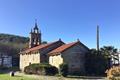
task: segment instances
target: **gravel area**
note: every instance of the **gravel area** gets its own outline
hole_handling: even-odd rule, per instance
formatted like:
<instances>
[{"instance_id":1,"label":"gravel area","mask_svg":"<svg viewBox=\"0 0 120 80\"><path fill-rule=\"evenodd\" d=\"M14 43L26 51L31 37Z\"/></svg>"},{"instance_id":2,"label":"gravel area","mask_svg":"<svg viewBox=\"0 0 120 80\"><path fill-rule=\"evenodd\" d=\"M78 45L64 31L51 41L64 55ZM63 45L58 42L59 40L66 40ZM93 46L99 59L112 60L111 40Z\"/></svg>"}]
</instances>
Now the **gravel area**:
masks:
<instances>
[{"instance_id":1,"label":"gravel area","mask_svg":"<svg viewBox=\"0 0 120 80\"><path fill-rule=\"evenodd\" d=\"M88 77L84 79L76 78L66 78L62 77L50 76L43 76L39 75L41 76L37 75L28 75L23 73L17 72L14 74L17 76L24 76L28 77L33 78L36 80L106 80L104 78L92 77Z\"/></svg>"}]
</instances>

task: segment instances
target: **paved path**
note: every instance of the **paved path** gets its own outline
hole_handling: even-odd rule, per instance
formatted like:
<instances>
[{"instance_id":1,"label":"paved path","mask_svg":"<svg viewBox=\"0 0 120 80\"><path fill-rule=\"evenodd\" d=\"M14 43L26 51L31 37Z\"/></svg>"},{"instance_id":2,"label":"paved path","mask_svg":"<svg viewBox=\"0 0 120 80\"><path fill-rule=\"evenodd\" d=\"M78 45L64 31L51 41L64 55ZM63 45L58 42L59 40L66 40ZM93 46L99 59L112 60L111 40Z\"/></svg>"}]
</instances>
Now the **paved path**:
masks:
<instances>
[{"instance_id":1,"label":"paved path","mask_svg":"<svg viewBox=\"0 0 120 80\"><path fill-rule=\"evenodd\" d=\"M28 77L33 78L36 80L106 80L104 78L100 78L94 77L95 78L91 77L86 78L88 79L84 79L70 78L59 77L51 76L43 76L39 75L41 76L37 75L29 75L22 73L16 72L15 75L18 76L24 76Z\"/></svg>"}]
</instances>

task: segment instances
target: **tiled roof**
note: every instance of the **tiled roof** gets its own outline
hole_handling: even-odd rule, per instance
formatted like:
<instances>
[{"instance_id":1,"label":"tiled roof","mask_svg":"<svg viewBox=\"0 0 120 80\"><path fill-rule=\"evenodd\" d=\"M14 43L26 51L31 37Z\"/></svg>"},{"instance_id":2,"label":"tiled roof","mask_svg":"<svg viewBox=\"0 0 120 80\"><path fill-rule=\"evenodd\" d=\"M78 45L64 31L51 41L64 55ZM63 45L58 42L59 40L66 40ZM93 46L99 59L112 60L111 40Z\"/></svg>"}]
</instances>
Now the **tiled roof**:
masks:
<instances>
[{"instance_id":1,"label":"tiled roof","mask_svg":"<svg viewBox=\"0 0 120 80\"><path fill-rule=\"evenodd\" d=\"M30 48L26 50L21 52L22 53L28 53L32 51L38 50L49 47L50 46L60 41L60 40L46 44L42 44L38 46L31 48Z\"/></svg>"},{"instance_id":2,"label":"tiled roof","mask_svg":"<svg viewBox=\"0 0 120 80\"><path fill-rule=\"evenodd\" d=\"M67 44L65 44L59 47L52 51L47 54L50 56L60 54L60 53L65 51L66 50L70 48L76 44L77 44L77 43L81 45L89 51L89 48L82 43L78 40L78 41Z\"/></svg>"},{"instance_id":3,"label":"tiled roof","mask_svg":"<svg viewBox=\"0 0 120 80\"><path fill-rule=\"evenodd\" d=\"M49 53L48 55L55 55L60 53L71 47L76 44L80 42L78 40L77 42L73 42L68 44L65 44L57 48Z\"/></svg>"}]
</instances>

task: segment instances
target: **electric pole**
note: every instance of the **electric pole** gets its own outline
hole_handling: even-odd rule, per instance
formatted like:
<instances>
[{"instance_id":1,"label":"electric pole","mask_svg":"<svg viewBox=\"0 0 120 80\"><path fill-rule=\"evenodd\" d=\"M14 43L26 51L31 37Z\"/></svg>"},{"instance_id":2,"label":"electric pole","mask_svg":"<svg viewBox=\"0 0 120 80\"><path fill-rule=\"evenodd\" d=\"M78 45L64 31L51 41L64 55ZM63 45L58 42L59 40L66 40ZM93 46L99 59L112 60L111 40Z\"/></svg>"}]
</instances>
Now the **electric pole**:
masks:
<instances>
[{"instance_id":1,"label":"electric pole","mask_svg":"<svg viewBox=\"0 0 120 80\"><path fill-rule=\"evenodd\" d=\"M97 24L97 51L99 55L99 26Z\"/></svg>"}]
</instances>

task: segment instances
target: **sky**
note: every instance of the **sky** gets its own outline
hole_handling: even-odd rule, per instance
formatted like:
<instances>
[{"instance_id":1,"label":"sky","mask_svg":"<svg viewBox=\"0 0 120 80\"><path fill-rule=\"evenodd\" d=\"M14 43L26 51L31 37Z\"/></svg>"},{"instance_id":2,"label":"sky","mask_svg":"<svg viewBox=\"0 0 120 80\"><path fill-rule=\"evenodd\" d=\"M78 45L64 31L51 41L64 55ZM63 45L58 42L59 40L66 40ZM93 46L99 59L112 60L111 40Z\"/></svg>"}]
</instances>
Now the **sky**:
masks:
<instances>
[{"instance_id":1,"label":"sky","mask_svg":"<svg viewBox=\"0 0 120 80\"><path fill-rule=\"evenodd\" d=\"M65 42L67 43L77 41L78 37L83 44L90 48L96 48L96 26L99 25L100 29L100 47L104 46L113 46L119 49L120 49L120 36L119 38L120 30L120 0L0 0L0 33L4 33L18 35L28 37L30 32L31 28L33 28L35 23L35 19L37 19L37 23L42 33L42 40L50 42L58 40L60 38Z\"/></svg>"}]
</instances>

